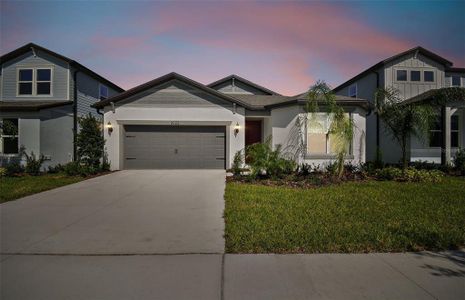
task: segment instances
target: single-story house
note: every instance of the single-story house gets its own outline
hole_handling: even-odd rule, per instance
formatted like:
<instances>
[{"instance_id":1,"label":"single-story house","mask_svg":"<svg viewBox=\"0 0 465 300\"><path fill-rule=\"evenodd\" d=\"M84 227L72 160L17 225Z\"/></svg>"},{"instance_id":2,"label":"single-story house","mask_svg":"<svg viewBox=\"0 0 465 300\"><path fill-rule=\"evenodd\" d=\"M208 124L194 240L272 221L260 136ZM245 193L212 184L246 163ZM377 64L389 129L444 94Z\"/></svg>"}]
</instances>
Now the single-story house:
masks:
<instances>
[{"instance_id":1,"label":"single-story house","mask_svg":"<svg viewBox=\"0 0 465 300\"><path fill-rule=\"evenodd\" d=\"M269 137L273 146L282 145L284 154L294 157L300 163L323 165L335 159L328 129L330 120L325 112L318 113L318 121L321 125L320 131L307 128L305 105L307 100L305 93L290 97L282 95L236 75L232 75L206 85L176 73L170 73L93 104L103 114L105 129L106 151L113 170L125 169L200 168L230 168L235 154L251 144L265 141ZM365 162L365 117L368 111L368 102L362 99L346 96L337 96L337 102L343 106L355 125L354 137L346 160L355 164Z\"/></svg>"}]
</instances>

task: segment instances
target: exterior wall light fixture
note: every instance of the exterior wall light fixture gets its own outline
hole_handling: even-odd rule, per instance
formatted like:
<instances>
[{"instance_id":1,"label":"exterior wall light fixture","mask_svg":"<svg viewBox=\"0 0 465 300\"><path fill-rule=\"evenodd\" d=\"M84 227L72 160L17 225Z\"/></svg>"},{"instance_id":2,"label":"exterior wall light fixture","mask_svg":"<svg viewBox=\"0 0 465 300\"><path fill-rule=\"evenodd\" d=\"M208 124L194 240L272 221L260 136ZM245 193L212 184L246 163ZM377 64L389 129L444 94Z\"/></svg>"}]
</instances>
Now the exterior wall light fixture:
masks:
<instances>
[{"instance_id":1,"label":"exterior wall light fixture","mask_svg":"<svg viewBox=\"0 0 465 300\"><path fill-rule=\"evenodd\" d=\"M239 134L240 126L238 122L236 122L236 124L234 128L234 135L237 136L238 132Z\"/></svg>"},{"instance_id":2,"label":"exterior wall light fixture","mask_svg":"<svg viewBox=\"0 0 465 300\"><path fill-rule=\"evenodd\" d=\"M113 127L111 123L112 122L108 122L106 126L109 134L110 134L110 136L113 131Z\"/></svg>"}]
</instances>

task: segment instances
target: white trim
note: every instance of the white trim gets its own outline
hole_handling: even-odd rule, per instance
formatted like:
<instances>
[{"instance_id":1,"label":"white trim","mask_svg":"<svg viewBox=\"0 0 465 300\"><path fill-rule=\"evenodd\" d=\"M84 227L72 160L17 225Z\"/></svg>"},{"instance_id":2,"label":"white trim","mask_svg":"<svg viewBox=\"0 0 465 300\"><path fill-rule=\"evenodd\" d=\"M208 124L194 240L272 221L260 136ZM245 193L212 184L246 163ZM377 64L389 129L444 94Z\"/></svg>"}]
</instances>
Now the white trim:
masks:
<instances>
[{"instance_id":1,"label":"white trim","mask_svg":"<svg viewBox=\"0 0 465 300\"><path fill-rule=\"evenodd\" d=\"M404 68L394 68L394 82L403 83L405 83L409 81L409 74L408 76L409 72L408 69ZM406 73L406 80L398 80L397 72L399 71L405 71Z\"/></svg>"},{"instance_id":2,"label":"white trim","mask_svg":"<svg viewBox=\"0 0 465 300\"><path fill-rule=\"evenodd\" d=\"M423 70L422 74L423 76L423 82L426 83L436 83L437 81L437 77L438 77L434 69L429 69L431 70ZM433 74L433 81L426 81L425 78L425 73L428 72L432 72Z\"/></svg>"},{"instance_id":3,"label":"white trim","mask_svg":"<svg viewBox=\"0 0 465 300\"><path fill-rule=\"evenodd\" d=\"M22 65L16 66L16 98L32 98L49 97L53 97L54 77L54 65L38 66L31 67ZM37 94L37 82L50 82L50 94ZM41 69L50 69L50 81L37 81L37 69L43 70ZM32 82L32 94L19 94L19 84L23 82L25 83ZM19 74L21 70L32 70L32 81L20 81ZM3 78L3 72L2 75ZM69 82L68 85L69 87Z\"/></svg>"}]
</instances>

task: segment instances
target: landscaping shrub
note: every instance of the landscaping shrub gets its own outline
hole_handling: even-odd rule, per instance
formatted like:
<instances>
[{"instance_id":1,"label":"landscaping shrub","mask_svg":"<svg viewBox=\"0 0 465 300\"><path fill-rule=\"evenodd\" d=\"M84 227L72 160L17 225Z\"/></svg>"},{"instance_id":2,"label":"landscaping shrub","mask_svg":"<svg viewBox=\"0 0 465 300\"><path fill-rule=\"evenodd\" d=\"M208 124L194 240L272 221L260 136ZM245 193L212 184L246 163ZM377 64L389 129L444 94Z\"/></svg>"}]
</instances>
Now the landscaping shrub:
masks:
<instances>
[{"instance_id":1,"label":"landscaping shrub","mask_svg":"<svg viewBox=\"0 0 465 300\"><path fill-rule=\"evenodd\" d=\"M240 176L241 174L242 167L243 163L243 157L242 150L236 152L233 159L232 170L234 176Z\"/></svg>"},{"instance_id":2,"label":"landscaping shrub","mask_svg":"<svg viewBox=\"0 0 465 300\"><path fill-rule=\"evenodd\" d=\"M460 175L465 175L465 149L461 149L456 152L456 153L453 160L455 169L459 171L462 174Z\"/></svg>"},{"instance_id":3,"label":"landscaping shrub","mask_svg":"<svg viewBox=\"0 0 465 300\"><path fill-rule=\"evenodd\" d=\"M261 175L274 178L283 176L294 172L296 168L296 164L294 160L286 158L283 153L281 145L278 145L273 151L271 144L271 139L268 138L265 143L258 143L248 146L246 150L246 158L251 170L251 176L255 178Z\"/></svg>"},{"instance_id":4,"label":"landscaping shrub","mask_svg":"<svg viewBox=\"0 0 465 300\"><path fill-rule=\"evenodd\" d=\"M33 151L29 156L26 151L25 153L24 151L24 155L26 159L26 161L25 172L30 175L35 176L36 176L40 175L42 167L42 165L45 160L44 156L42 154L37 157L36 156Z\"/></svg>"},{"instance_id":5,"label":"landscaping shrub","mask_svg":"<svg viewBox=\"0 0 465 300\"><path fill-rule=\"evenodd\" d=\"M6 176L7 174L7 169L2 167L0 167L0 178Z\"/></svg>"},{"instance_id":6,"label":"landscaping shrub","mask_svg":"<svg viewBox=\"0 0 465 300\"><path fill-rule=\"evenodd\" d=\"M9 160L5 167L6 171L6 176L17 176L23 173L24 173L24 167L21 165L20 158L17 158Z\"/></svg>"},{"instance_id":7,"label":"landscaping shrub","mask_svg":"<svg viewBox=\"0 0 465 300\"><path fill-rule=\"evenodd\" d=\"M89 113L86 117L79 118L79 122L80 130L77 136L77 152L79 160L83 163L88 167L94 169L98 169L101 167L100 165L104 155L104 145L105 141L100 126L100 121L93 116Z\"/></svg>"},{"instance_id":8,"label":"landscaping shrub","mask_svg":"<svg viewBox=\"0 0 465 300\"><path fill-rule=\"evenodd\" d=\"M62 164L58 164L54 166L48 166L47 173L54 174L64 172L64 166Z\"/></svg>"},{"instance_id":9,"label":"landscaping shrub","mask_svg":"<svg viewBox=\"0 0 465 300\"><path fill-rule=\"evenodd\" d=\"M387 168L380 169L376 171L376 176L378 180L390 180L410 182L439 182L445 174L438 170L419 170L411 167L404 170L394 167L385 167Z\"/></svg>"},{"instance_id":10,"label":"landscaping shrub","mask_svg":"<svg viewBox=\"0 0 465 300\"><path fill-rule=\"evenodd\" d=\"M93 166L88 166L79 162L75 161L76 162L71 162L64 165L64 171L66 175L71 176L81 176L85 177L91 175L97 174L102 169L98 166L97 168L91 167Z\"/></svg>"}]
</instances>

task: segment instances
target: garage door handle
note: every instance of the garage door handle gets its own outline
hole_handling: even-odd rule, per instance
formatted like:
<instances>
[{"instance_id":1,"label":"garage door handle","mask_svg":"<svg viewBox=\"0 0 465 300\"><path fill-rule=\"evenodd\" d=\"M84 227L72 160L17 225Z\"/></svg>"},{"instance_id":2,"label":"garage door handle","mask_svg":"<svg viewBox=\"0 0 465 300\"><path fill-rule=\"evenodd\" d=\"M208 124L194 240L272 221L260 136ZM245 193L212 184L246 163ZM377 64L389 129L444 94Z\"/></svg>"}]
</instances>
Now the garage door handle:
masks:
<instances>
[{"instance_id":1,"label":"garage door handle","mask_svg":"<svg viewBox=\"0 0 465 300\"><path fill-rule=\"evenodd\" d=\"M137 158L133 157L126 157L126 160L134 160Z\"/></svg>"},{"instance_id":2,"label":"garage door handle","mask_svg":"<svg viewBox=\"0 0 465 300\"><path fill-rule=\"evenodd\" d=\"M178 154L178 149L174 149L174 153L177 154Z\"/></svg>"}]
</instances>

